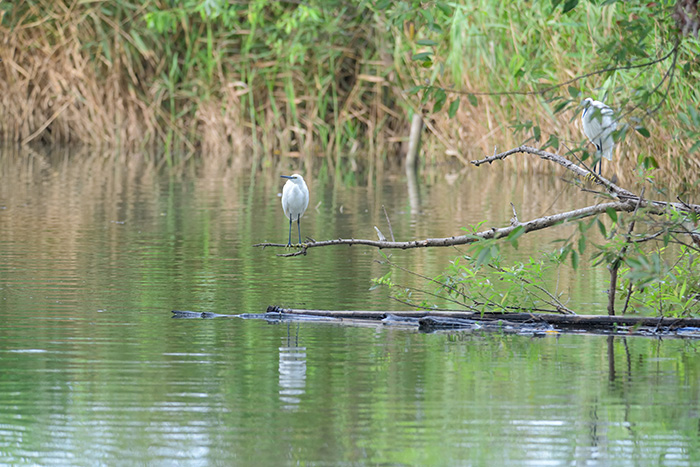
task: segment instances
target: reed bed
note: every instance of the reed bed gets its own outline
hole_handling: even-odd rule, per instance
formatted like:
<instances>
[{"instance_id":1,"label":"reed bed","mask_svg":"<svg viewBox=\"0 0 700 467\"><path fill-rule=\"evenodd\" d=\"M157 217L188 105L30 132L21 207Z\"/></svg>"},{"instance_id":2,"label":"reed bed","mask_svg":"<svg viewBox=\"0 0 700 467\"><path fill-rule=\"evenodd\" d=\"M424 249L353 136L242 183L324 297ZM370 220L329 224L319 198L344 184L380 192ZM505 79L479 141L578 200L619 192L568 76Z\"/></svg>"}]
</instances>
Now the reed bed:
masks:
<instances>
[{"instance_id":1,"label":"reed bed","mask_svg":"<svg viewBox=\"0 0 700 467\"><path fill-rule=\"evenodd\" d=\"M624 36L624 19L635 13L632 6L582 5L566 14L550 6L471 0L420 10L405 2L334 1L285 4L255 0L247 3L209 2L36 0L0 12L0 32L5 39L0 46L0 140L23 144L58 144L75 143L141 153L173 165L175 153L223 164L260 164L279 155L297 157L313 165L317 159L331 170L341 167L360 168L378 158L401 158L412 112L424 113L427 128L423 163L434 164L455 158L464 164L475 150L488 153L539 136L540 146L549 140L561 154L584 144L574 103L556 113L557 99L572 99L572 90L600 98L621 111L633 107L626 98L662 81L672 63L668 59L643 70L625 70L592 76L544 94L482 94L508 91L535 92L547 84L563 82L609 64L603 38ZM695 63L700 51L697 39L685 35L678 49L677 71L666 95L655 93L648 99L651 107L665 99L658 111L648 116L637 108L625 118L650 130L648 139L632 132L620 146L613 170L630 175L643 157L654 156L659 164L658 177L673 181L697 180L700 170L697 142L700 123L695 113L700 97L695 85L700 73ZM644 43L652 58L670 49L672 36L661 22L653 27ZM509 164L524 170L544 170L539 161L513 159ZM424 83L447 91L442 95L407 92ZM416 53L430 52L430 61L415 60Z\"/></svg>"},{"instance_id":2,"label":"reed bed","mask_svg":"<svg viewBox=\"0 0 700 467\"><path fill-rule=\"evenodd\" d=\"M460 107L453 123L444 111L435 115L435 125L454 152L466 151L468 146L477 146L486 154L492 153L496 144L501 149L518 146L529 139L531 144L544 145L553 134L556 148L562 155L586 145L580 125L580 109L576 106L584 96L604 100L624 116L621 122L647 127L651 136L647 138L631 131L617 149L610 173L617 173L624 182L635 178L635 169L644 157L654 156L660 168L652 173L668 182L695 182L700 174L700 120L689 126L685 121L700 104L700 89L696 86L700 73L698 66L689 66L682 72L677 70L667 95L660 92L650 96L647 108L636 108L629 98L661 83L672 64L671 58L644 69L623 70L591 76L544 94L535 93L550 84L562 83L595 70L608 68L610 60L602 49L605 41L611 37L623 40L625 23L620 20L630 13L617 4L603 7L588 4L568 16L556 11L549 15L531 5L480 1L469 2L454 11L453 20L462 27L454 29L444 50L435 53L444 59L444 68L452 72L438 79L438 85L456 90L462 94L448 94L448 100L461 95ZM634 58L636 63L648 62L672 48L674 33L658 25L649 34L649 48L656 52L648 58ZM696 37L685 37L680 44L677 63L697 63L700 47ZM506 163L514 168L551 169L551 165L539 160L514 159ZM573 101L559 113L554 111L559 101L551 98L568 99ZM522 94L479 96L485 91L516 91ZM465 95L471 92L477 97L477 106L470 105ZM571 99L569 87L581 93L577 99ZM661 103L657 112L650 114L645 112ZM513 131L518 124L527 128L520 131ZM415 80L426 78L424 73Z\"/></svg>"}]
</instances>

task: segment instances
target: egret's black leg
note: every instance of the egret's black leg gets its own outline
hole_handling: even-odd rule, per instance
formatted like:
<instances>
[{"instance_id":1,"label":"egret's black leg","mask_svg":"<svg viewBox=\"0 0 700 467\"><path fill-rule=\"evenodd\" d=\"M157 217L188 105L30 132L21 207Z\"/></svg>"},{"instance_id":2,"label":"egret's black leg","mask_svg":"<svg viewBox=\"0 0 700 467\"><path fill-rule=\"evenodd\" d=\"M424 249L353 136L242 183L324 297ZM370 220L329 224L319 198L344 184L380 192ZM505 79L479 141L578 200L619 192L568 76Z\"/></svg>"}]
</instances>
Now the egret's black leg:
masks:
<instances>
[{"instance_id":1,"label":"egret's black leg","mask_svg":"<svg viewBox=\"0 0 700 467\"><path fill-rule=\"evenodd\" d=\"M602 165L603 154L602 149L602 142L600 143L595 145L597 150L597 155L599 154L600 157L597 162L598 171L598 175L601 175ZM595 166L594 169L595 171Z\"/></svg>"},{"instance_id":2,"label":"egret's black leg","mask_svg":"<svg viewBox=\"0 0 700 467\"><path fill-rule=\"evenodd\" d=\"M297 222L298 228L299 244L303 243L302 242L301 240L300 229L300 215L298 215Z\"/></svg>"},{"instance_id":3,"label":"egret's black leg","mask_svg":"<svg viewBox=\"0 0 700 467\"><path fill-rule=\"evenodd\" d=\"M602 156L601 158L597 160L594 164L592 168L594 173L596 172L596 166L597 168L597 172L599 176L601 174Z\"/></svg>"},{"instance_id":4,"label":"egret's black leg","mask_svg":"<svg viewBox=\"0 0 700 467\"><path fill-rule=\"evenodd\" d=\"M287 247L290 247L291 245L291 239L292 221L292 217L290 214L289 231L288 243Z\"/></svg>"}]
</instances>

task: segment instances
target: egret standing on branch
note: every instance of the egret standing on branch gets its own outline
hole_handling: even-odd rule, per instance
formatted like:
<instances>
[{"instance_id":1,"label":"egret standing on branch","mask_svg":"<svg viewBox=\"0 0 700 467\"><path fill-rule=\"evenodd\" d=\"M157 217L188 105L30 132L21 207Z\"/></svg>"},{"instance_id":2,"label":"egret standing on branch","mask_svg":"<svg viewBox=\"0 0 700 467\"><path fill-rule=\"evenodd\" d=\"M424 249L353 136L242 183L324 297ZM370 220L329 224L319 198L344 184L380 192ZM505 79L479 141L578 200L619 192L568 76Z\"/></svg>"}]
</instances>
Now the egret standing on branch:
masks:
<instances>
[{"instance_id":1,"label":"egret standing on branch","mask_svg":"<svg viewBox=\"0 0 700 467\"><path fill-rule=\"evenodd\" d=\"M309 198L309 191L302 176L298 174L294 174L290 176L284 175L280 177L287 179L282 191L282 204L285 215L289 220L289 237L287 247L291 246L291 232L293 220L297 220L299 241L301 245L300 220L308 206Z\"/></svg>"},{"instance_id":2,"label":"egret standing on branch","mask_svg":"<svg viewBox=\"0 0 700 467\"><path fill-rule=\"evenodd\" d=\"M612 109L600 101L596 101L590 98L587 98L581 103L584 108L581 118L584 133L597 150L597 157L592 168L595 172L595 166L598 165L598 174L601 174L602 160L602 156L611 161L614 144L613 133L617 127L616 123L614 119Z\"/></svg>"}]
</instances>

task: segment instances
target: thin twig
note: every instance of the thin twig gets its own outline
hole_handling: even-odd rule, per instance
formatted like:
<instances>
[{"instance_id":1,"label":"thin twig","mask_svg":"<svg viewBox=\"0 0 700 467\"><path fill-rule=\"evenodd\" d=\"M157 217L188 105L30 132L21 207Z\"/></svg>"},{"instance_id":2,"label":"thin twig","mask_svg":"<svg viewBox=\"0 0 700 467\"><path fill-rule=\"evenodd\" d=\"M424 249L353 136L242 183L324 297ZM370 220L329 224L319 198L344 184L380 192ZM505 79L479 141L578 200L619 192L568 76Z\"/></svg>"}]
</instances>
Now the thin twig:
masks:
<instances>
[{"instance_id":1,"label":"thin twig","mask_svg":"<svg viewBox=\"0 0 700 467\"><path fill-rule=\"evenodd\" d=\"M573 78L569 80L534 91L512 91L490 92L474 92L443 89L446 92L456 94L482 96L497 96L520 95L541 95L554 90L568 85L589 77L611 72L624 70L628 70L647 67L664 61L677 52L679 45L678 39L676 44L666 55L648 62L640 64L611 67L590 72ZM434 86L426 86L427 90Z\"/></svg>"},{"instance_id":2,"label":"thin twig","mask_svg":"<svg viewBox=\"0 0 700 467\"><path fill-rule=\"evenodd\" d=\"M513 216L510 221L511 225L516 226L520 225L518 218L516 209L513 203L511 202L510 204L512 209L513 215Z\"/></svg>"},{"instance_id":3,"label":"thin twig","mask_svg":"<svg viewBox=\"0 0 700 467\"><path fill-rule=\"evenodd\" d=\"M628 285L627 294L624 306L622 311L622 315L625 315L628 308L632 293L632 282L630 281Z\"/></svg>"},{"instance_id":4,"label":"thin twig","mask_svg":"<svg viewBox=\"0 0 700 467\"><path fill-rule=\"evenodd\" d=\"M645 188L642 188L639 198L632 215L633 216L629 226L627 234L625 236L625 243L614 261L610 264L609 268L611 277L610 280L610 284L608 292L608 313L611 317L615 315L615 307L614 309L615 300L618 271L623 259L625 256L630 243L632 243L631 235L637 220L633 218L642 203Z\"/></svg>"},{"instance_id":5,"label":"thin twig","mask_svg":"<svg viewBox=\"0 0 700 467\"><path fill-rule=\"evenodd\" d=\"M396 284L397 287L405 289L409 289L422 294L431 296L438 299L443 299L450 302L458 305L472 310L476 310L474 307L450 298L442 296L438 294L413 287L408 287ZM413 272L407 270L405 272Z\"/></svg>"},{"instance_id":6,"label":"thin twig","mask_svg":"<svg viewBox=\"0 0 700 467\"><path fill-rule=\"evenodd\" d=\"M533 282L527 279L520 277L515 276L517 279L539 290L549 296L554 303L549 302L538 297L546 303L554 307L558 310L563 314L571 314L575 315L576 313L568 308L563 304L552 294L544 288ZM507 272L505 270L499 267L492 265L489 266L501 273Z\"/></svg>"},{"instance_id":7,"label":"thin twig","mask_svg":"<svg viewBox=\"0 0 700 467\"><path fill-rule=\"evenodd\" d=\"M661 234L665 233L662 231L660 231L653 234L640 238L632 240L630 241L633 243L642 243L658 238Z\"/></svg>"},{"instance_id":8,"label":"thin twig","mask_svg":"<svg viewBox=\"0 0 700 467\"><path fill-rule=\"evenodd\" d=\"M387 222L389 229L392 242L396 241L395 240L394 236L393 231L390 220L384 205L382 205L382 208L384 212Z\"/></svg>"},{"instance_id":9,"label":"thin twig","mask_svg":"<svg viewBox=\"0 0 700 467\"><path fill-rule=\"evenodd\" d=\"M389 266L394 267L402 271L425 280L433 283L441 287L448 289L453 292L461 296L465 299L470 299L466 295L455 288L442 283L433 278L424 275L408 269L401 266L389 260L380 261L374 260L379 263L384 262L388 264Z\"/></svg>"}]
</instances>

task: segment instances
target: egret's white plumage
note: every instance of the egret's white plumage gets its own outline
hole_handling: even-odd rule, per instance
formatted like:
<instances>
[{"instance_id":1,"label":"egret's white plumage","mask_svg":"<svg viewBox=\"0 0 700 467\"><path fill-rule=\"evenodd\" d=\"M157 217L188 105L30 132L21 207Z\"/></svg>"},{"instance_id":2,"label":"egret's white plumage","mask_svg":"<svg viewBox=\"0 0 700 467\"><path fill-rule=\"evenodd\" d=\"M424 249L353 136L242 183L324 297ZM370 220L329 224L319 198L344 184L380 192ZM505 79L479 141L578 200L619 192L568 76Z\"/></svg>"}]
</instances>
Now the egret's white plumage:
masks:
<instances>
[{"instance_id":1,"label":"egret's white plumage","mask_svg":"<svg viewBox=\"0 0 700 467\"><path fill-rule=\"evenodd\" d=\"M604 157L609 160L612 160L612 156L614 144L613 133L617 127L616 122L614 118L612 109L600 101L596 101L590 98L587 98L581 103L584 108L581 118L584 133L587 137L595 146L600 157ZM599 165L602 160L598 160ZM600 174L600 164L598 171Z\"/></svg>"},{"instance_id":2,"label":"egret's white plumage","mask_svg":"<svg viewBox=\"0 0 700 467\"><path fill-rule=\"evenodd\" d=\"M302 176L298 174L294 174L290 176L284 175L280 176L287 179L282 191L282 205L285 215L289 220L289 233L288 246L291 246L291 234L292 222L296 219L298 226L299 243L301 243L300 224L300 220L308 206L309 198L309 191Z\"/></svg>"}]
</instances>

